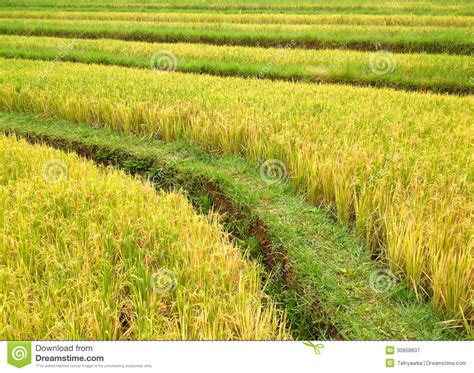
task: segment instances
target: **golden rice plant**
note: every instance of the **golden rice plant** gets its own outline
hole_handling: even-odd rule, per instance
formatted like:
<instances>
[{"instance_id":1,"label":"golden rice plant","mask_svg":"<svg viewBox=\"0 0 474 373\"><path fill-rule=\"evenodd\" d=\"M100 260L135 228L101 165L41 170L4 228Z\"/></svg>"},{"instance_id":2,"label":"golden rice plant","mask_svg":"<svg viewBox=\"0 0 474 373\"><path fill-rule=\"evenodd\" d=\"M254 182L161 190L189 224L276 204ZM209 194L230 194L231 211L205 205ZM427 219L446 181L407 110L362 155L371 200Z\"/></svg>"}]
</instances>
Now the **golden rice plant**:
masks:
<instances>
[{"instance_id":1,"label":"golden rice plant","mask_svg":"<svg viewBox=\"0 0 474 373\"><path fill-rule=\"evenodd\" d=\"M34 146L10 137L0 136L0 305L0 339L200 339L286 339L285 320L263 292L260 280L261 270L257 265L244 259L239 250L222 231L215 214L208 218L196 214L183 195L176 193L157 193L151 185L112 169L99 168L73 154L68 154L43 146Z\"/></svg>"},{"instance_id":2,"label":"golden rice plant","mask_svg":"<svg viewBox=\"0 0 474 373\"><path fill-rule=\"evenodd\" d=\"M107 30L119 33L126 31L133 31L140 30L150 32L157 28L164 27L170 30L179 30L183 32L202 31L223 33L228 32L267 32L278 33L281 38L281 43L285 44L285 40L291 40L291 36L324 37L324 40L334 40L333 37L337 35L344 41L344 36L357 36L357 41L367 41L376 43L381 38L387 39L401 40L409 34L409 39L415 41L419 38L426 38L433 42L437 41L434 35L438 33L443 35L443 40L453 34L469 43L473 33L468 22L463 22L457 28L447 24L439 24L435 23L426 25L413 25L407 26L399 24L395 24L388 26L378 22L373 24L355 23L321 23L317 22L312 24L298 23L239 23L226 21L218 22L210 20L198 22L175 21L171 22L163 22L110 19L101 20L89 19L68 19L22 18L18 19L12 18L0 18L0 24L7 26L18 25L40 29L44 27L51 30L58 30L66 29L78 31L83 31L85 26L91 32L97 27L103 27ZM142 37L137 37L138 41Z\"/></svg>"},{"instance_id":3,"label":"golden rice plant","mask_svg":"<svg viewBox=\"0 0 474 373\"><path fill-rule=\"evenodd\" d=\"M332 210L341 222L354 221L357 230L374 250L383 249L393 271L406 277L418 294L432 297L435 308L447 310L447 317L470 317L473 268L473 184L472 179L473 129L472 112L473 98L393 91L389 89L358 88L346 86L319 85L191 75L178 73L158 74L152 71L67 63L52 63L11 60L0 60L0 106L5 110L37 113L165 139L185 138L201 144L208 149L242 154L259 161L274 158L282 160L290 172L292 182L304 192L310 202Z\"/></svg>"},{"instance_id":4,"label":"golden rice plant","mask_svg":"<svg viewBox=\"0 0 474 373\"><path fill-rule=\"evenodd\" d=\"M470 18L465 16L454 16L446 15L442 16L420 15L390 15L326 14L292 14L238 13L232 14L205 12L164 12L160 13L134 12L110 12L52 11L44 10L38 11L10 10L0 11L0 18L44 19L103 20L134 21L159 22L189 22L194 23L201 22L252 23L275 24L350 24L391 26L395 25L412 26L433 26L470 27Z\"/></svg>"},{"instance_id":5,"label":"golden rice plant","mask_svg":"<svg viewBox=\"0 0 474 373\"><path fill-rule=\"evenodd\" d=\"M439 54L408 54L378 55L371 52L344 50L309 50L297 49L289 42L285 48L266 48L183 43L151 43L104 39L97 40L9 35L0 35L0 54L16 51L27 56L45 53L52 58L58 56L78 58L79 62L89 62L97 56L106 56L112 58L120 58L127 63L131 63L135 57L145 63L144 67L149 68L154 55L160 51L169 51L177 58L176 68L181 71L204 71L218 74L228 71L238 72L262 78L271 76L277 72L287 69L285 73L288 79L302 77L319 81L354 81L370 83L376 81L380 84L399 84L412 87L455 87L468 90L472 86L470 82L470 56ZM393 69L390 73L377 75L370 69L370 62L383 64L378 67L372 67L383 73ZM196 66L206 61L210 67L204 69Z\"/></svg>"}]
</instances>

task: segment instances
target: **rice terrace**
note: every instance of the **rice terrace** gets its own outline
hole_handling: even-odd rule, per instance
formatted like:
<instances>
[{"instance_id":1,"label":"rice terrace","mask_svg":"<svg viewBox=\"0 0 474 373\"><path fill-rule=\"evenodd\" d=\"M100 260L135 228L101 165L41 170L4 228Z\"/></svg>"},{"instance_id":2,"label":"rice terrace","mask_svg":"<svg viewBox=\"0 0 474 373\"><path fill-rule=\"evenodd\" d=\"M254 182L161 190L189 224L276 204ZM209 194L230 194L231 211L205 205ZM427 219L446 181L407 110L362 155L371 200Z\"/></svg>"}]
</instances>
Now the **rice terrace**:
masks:
<instances>
[{"instance_id":1,"label":"rice terrace","mask_svg":"<svg viewBox=\"0 0 474 373\"><path fill-rule=\"evenodd\" d=\"M474 6L472 1L251 0L1 0L0 15L0 340L473 340L474 126Z\"/></svg>"}]
</instances>

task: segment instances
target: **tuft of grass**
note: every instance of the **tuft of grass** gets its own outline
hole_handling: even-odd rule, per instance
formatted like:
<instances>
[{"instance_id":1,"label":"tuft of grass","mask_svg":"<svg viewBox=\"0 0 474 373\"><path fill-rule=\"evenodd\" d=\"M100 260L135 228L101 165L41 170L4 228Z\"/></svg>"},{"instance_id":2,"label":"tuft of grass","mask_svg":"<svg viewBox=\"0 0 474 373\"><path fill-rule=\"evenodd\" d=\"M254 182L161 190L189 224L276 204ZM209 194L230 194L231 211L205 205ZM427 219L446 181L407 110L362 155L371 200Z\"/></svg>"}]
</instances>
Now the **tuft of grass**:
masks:
<instances>
[{"instance_id":1,"label":"tuft of grass","mask_svg":"<svg viewBox=\"0 0 474 373\"><path fill-rule=\"evenodd\" d=\"M111 168L99 168L72 153L66 153L43 146L33 146L20 139L0 135L0 296L2 311L0 318L0 339L49 339L230 340L287 339L284 314L276 311L274 303L262 292L261 267L244 259L239 250L222 231L216 213L207 218L196 214L183 195L176 193L156 193L152 186Z\"/></svg>"}]
</instances>

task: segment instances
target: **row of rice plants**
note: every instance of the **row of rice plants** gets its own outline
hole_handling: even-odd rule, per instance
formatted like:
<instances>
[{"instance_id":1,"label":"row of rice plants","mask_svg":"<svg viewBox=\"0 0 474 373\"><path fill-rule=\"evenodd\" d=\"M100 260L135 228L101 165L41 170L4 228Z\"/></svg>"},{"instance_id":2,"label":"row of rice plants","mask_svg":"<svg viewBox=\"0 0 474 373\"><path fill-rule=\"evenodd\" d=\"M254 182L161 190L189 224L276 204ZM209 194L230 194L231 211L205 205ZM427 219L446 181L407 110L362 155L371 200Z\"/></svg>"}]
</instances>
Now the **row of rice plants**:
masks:
<instances>
[{"instance_id":1,"label":"row of rice plants","mask_svg":"<svg viewBox=\"0 0 474 373\"><path fill-rule=\"evenodd\" d=\"M314 48L373 50L379 47L396 52L427 52L434 53L467 54L472 52L474 45L473 28L465 27L419 26L410 27L403 26L359 25L249 24L203 22L194 24L184 22L162 23L150 22L38 19L16 19L2 18L0 22L0 34L22 34L42 36L60 36L90 38L109 38L129 40L164 42L185 42L236 45L263 46L281 46L291 41L295 47Z\"/></svg>"},{"instance_id":2,"label":"row of rice plants","mask_svg":"<svg viewBox=\"0 0 474 373\"><path fill-rule=\"evenodd\" d=\"M174 70L178 71L222 75L291 80L301 80L313 82L336 82L363 85L386 86L414 90L430 90L439 92L462 93L474 92L471 76L470 56L411 54L398 54L335 50L312 50L296 49L290 44L284 48L261 48L181 43L150 43L103 39L94 40L8 35L0 35L0 56L35 59L64 60L77 62L111 64L167 71Z\"/></svg>"},{"instance_id":3,"label":"row of rice plants","mask_svg":"<svg viewBox=\"0 0 474 373\"><path fill-rule=\"evenodd\" d=\"M23 19L56 19L79 20L108 20L131 21L159 22L222 23L261 24L296 24L319 25L324 24L347 25L370 25L393 26L434 26L457 27L470 27L471 21L470 17L460 16L400 15L376 15L320 14L313 15L297 14L241 13L219 13L201 12L197 13L183 12L165 12L157 13L135 12L96 12L52 11L48 9L43 11L0 10L0 18Z\"/></svg>"},{"instance_id":4,"label":"row of rice plants","mask_svg":"<svg viewBox=\"0 0 474 373\"><path fill-rule=\"evenodd\" d=\"M207 1L206 3L187 0L169 0L164 3L158 0L150 1L137 0L133 1L127 0L104 0L99 2L95 0L77 0L72 3L66 0L31 0L27 2L23 0L4 0L2 4L4 7L41 8L53 7L57 9L80 10L102 10L139 11L143 12L152 11L171 11L182 10L191 12L212 11L237 12L260 12L317 13L325 13L329 12L359 14L424 14L443 15L447 14L460 15L473 15L472 7L469 1L465 0L452 1L448 0L429 2L381 1L371 4L361 0L327 1L319 2L297 1L290 4L286 1L280 0L240 0L236 2L231 0Z\"/></svg>"}]
</instances>

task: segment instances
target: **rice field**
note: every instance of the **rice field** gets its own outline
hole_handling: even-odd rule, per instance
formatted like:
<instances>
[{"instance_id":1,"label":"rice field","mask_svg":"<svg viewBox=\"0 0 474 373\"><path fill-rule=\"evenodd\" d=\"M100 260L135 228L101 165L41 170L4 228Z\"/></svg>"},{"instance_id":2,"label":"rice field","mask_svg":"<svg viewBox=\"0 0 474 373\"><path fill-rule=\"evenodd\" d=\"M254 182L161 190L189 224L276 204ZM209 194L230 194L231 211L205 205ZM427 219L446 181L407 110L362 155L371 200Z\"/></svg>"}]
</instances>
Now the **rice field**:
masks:
<instances>
[{"instance_id":1,"label":"rice field","mask_svg":"<svg viewBox=\"0 0 474 373\"><path fill-rule=\"evenodd\" d=\"M151 185L112 169L101 169L71 153L67 154L44 146L34 146L12 137L0 136L0 143L0 206L2 219L0 223L1 252L0 293L2 312L0 319L0 339L180 339L287 339L283 315L279 315L262 290L260 276L262 269L247 261L222 231L217 216L198 216L184 196L178 193L156 193Z\"/></svg>"},{"instance_id":2,"label":"rice field","mask_svg":"<svg viewBox=\"0 0 474 373\"><path fill-rule=\"evenodd\" d=\"M474 151L472 10L467 2L383 2L372 6L360 1L285 4L282 0L196 3L179 1L157 2L100 2L30 1L26 10L19 10L20 0L11 0L0 7L0 112L36 115L126 134L140 143L152 140L196 145L210 157L238 156L258 166L277 160L289 193L332 217L331 225L343 227L397 283L406 287L406 296L433 310L440 323L463 339L472 337ZM3 207L7 213L3 222L3 297L10 310L0 328L2 338L179 339L297 339L301 325L295 326L292 301L276 293L300 287L292 283L319 273L317 258L292 280L287 267L280 289L272 284L272 257L283 249L268 242L285 242L283 230L275 229L275 210L259 220L265 232L250 232L244 241L240 227L222 221L201 195L192 198L172 190L156 192L148 183L111 168L103 169L77 156L2 136L3 160L16 160L2 169ZM46 300L43 288L34 286L46 267L64 265L60 247L76 258L65 281L48 287L62 289L81 265L88 268L77 282L85 301L72 301L67 308L71 322L62 325L52 310L48 325L40 328L33 305L19 306L32 297ZM27 183L32 177L41 182L40 164L53 154L75 172L65 181L40 190ZM164 265L174 271L178 284L170 296L156 298L145 286L156 268ZM215 205L226 206L226 215L243 222L245 213L230 207L222 198L248 206L253 185L242 182L242 195L217 197L206 182L201 193L213 196ZM337 316L320 328L323 336L335 339L353 336L384 338L377 334L355 332ZM47 241L57 252L43 267L31 264L31 257L43 255L37 240L27 252L24 237ZM295 268L308 259L289 250L282 256ZM14 297L8 296L10 284L21 273L28 273ZM372 299L377 308L365 312L380 312L393 298ZM21 336L12 334L12 314L17 325L29 325ZM38 225L33 223L48 207L57 212ZM75 247L96 252L96 256L84 258L73 251ZM319 309L330 314L338 311L321 298ZM108 223L88 226L80 216L93 216L92 221ZM308 300L316 285L297 294ZM61 231L66 224L76 227L66 238ZM351 288L350 276L338 281L341 287ZM58 290L58 302L75 296ZM271 200L271 184L259 198ZM7 250L19 250L16 259L6 257ZM19 213L30 216L12 225ZM78 199L98 202L77 205ZM370 301L360 298L360 310ZM405 312L405 322L417 325ZM155 64L157 54L166 65ZM125 290L127 303L118 300ZM116 264L121 270L109 277ZM109 326L99 331L102 322ZM106 310L108 317L98 319ZM307 318L325 318L319 314Z\"/></svg>"}]
</instances>

